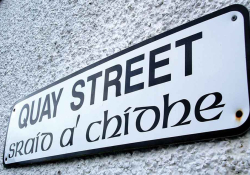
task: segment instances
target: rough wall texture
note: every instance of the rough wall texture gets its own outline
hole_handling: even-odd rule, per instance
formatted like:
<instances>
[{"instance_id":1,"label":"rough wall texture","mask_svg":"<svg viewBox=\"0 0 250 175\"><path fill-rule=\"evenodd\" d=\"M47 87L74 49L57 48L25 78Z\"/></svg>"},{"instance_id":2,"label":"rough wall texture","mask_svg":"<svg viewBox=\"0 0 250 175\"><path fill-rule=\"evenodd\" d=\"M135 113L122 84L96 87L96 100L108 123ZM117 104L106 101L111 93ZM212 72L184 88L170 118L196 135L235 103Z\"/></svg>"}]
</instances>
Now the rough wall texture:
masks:
<instances>
[{"instance_id":1,"label":"rough wall texture","mask_svg":"<svg viewBox=\"0 0 250 175\"><path fill-rule=\"evenodd\" d=\"M250 174L250 131L242 137L171 146L112 154L62 161L53 163L6 169L2 166L2 156L10 109L14 102L30 93L47 85L86 66L146 39L209 13L235 3L243 4L250 10L250 0L244 0L196 0L157 0L153 1L147 0L120 0L115 1L101 0L97 1L91 0L24 0L20 1L6 0L0 0L0 7L0 174L103 174L107 175L112 174L237 174L235 173Z\"/></svg>"}]
</instances>

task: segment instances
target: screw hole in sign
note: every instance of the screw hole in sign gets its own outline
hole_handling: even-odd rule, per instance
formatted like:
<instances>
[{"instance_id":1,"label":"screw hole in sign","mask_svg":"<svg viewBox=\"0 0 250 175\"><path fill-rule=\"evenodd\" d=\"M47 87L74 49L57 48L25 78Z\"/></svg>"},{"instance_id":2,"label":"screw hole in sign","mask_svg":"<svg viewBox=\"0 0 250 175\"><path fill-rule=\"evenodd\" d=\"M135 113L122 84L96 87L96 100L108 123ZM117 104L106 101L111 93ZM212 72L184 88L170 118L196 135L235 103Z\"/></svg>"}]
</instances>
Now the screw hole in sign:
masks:
<instances>
[{"instance_id":1,"label":"screw hole in sign","mask_svg":"<svg viewBox=\"0 0 250 175\"><path fill-rule=\"evenodd\" d=\"M241 118L243 116L243 112L240 110L239 109L236 113L236 117L239 118Z\"/></svg>"}]
</instances>

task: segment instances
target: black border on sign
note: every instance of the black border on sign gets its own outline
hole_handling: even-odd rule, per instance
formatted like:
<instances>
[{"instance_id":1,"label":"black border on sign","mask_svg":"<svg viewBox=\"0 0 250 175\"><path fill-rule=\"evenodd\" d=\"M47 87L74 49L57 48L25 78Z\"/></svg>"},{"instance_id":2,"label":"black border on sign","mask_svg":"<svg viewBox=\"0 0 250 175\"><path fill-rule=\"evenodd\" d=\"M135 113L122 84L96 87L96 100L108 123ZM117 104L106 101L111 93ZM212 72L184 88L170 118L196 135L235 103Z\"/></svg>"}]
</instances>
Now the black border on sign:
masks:
<instances>
[{"instance_id":1,"label":"black border on sign","mask_svg":"<svg viewBox=\"0 0 250 175\"><path fill-rule=\"evenodd\" d=\"M41 158L9 164L5 164L5 149L8 130L7 130L4 148L3 157L3 163L4 167L8 168L16 166L25 165L42 162L51 162L56 160L91 155L103 153L121 151L125 150L159 146L159 145L172 144L197 141L225 137L229 137L241 135L245 133L249 129L250 125L250 118L248 114L248 118L244 124L237 128L209 132L196 134L186 135L168 138L139 142L107 147L102 148L71 153ZM243 15L244 19L245 45L246 54L247 76L247 80L249 85L250 75L250 38L249 31L250 33L249 17L249 13L245 6L235 4L217 11L185 24L165 32L135 45L110 56L80 70L57 81L43 88L38 90L23 98L16 102L11 110L13 111L15 105L20 102L38 93L58 84L71 78L81 73L93 68L97 66L138 48L172 34L205 21L221 15L231 11L238 11ZM249 98L250 90L248 84L248 94Z\"/></svg>"}]
</instances>

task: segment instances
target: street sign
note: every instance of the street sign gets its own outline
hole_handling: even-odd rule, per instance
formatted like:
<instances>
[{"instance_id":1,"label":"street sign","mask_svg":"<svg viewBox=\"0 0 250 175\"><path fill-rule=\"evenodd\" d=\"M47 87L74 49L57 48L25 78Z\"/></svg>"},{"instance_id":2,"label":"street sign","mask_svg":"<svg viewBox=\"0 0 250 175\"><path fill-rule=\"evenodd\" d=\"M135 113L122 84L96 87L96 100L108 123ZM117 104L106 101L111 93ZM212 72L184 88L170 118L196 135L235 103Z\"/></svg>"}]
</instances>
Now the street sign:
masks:
<instances>
[{"instance_id":1,"label":"street sign","mask_svg":"<svg viewBox=\"0 0 250 175\"><path fill-rule=\"evenodd\" d=\"M249 14L245 7L238 5L233 5L200 18L149 39L84 68L52 84L33 93L22 99L15 104L11 113L3 157L3 163L7 167L87 155L168 144L195 141L207 139L240 135L247 131L250 125L249 112L249 56L250 52L249 37Z\"/></svg>"}]
</instances>

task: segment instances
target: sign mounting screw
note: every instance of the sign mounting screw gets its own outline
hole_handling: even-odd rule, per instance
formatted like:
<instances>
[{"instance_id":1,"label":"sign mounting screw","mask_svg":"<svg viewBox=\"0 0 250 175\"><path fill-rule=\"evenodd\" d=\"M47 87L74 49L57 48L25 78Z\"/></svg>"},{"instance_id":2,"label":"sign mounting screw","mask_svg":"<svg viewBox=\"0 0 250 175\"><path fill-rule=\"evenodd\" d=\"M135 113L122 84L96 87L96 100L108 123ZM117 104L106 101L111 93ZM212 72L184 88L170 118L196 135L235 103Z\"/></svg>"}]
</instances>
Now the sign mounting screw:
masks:
<instances>
[{"instance_id":1,"label":"sign mounting screw","mask_svg":"<svg viewBox=\"0 0 250 175\"><path fill-rule=\"evenodd\" d=\"M237 20L237 16L235 15L233 15L231 19L232 21L236 21Z\"/></svg>"}]
</instances>

